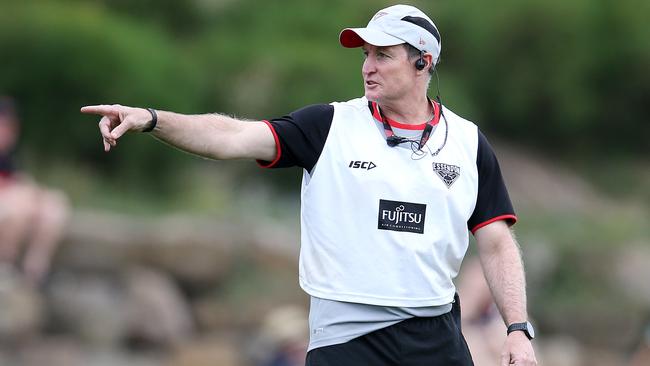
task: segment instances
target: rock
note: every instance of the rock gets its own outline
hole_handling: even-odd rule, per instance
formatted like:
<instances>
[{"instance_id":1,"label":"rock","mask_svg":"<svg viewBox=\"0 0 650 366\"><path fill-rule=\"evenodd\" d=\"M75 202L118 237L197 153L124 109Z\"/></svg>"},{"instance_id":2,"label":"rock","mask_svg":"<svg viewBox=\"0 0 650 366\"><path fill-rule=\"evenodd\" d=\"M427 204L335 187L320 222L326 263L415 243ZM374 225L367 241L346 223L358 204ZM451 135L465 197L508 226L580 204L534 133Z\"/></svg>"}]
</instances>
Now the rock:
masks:
<instances>
[{"instance_id":1,"label":"rock","mask_svg":"<svg viewBox=\"0 0 650 366\"><path fill-rule=\"evenodd\" d=\"M650 308L650 278L650 243L641 243L638 245L630 245L621 248L621 252L615 262L614 272L617 285L620 288L632 299L643 304L646 308Z\"/></svg>"},{"instance_id":2,"label":"rock","mask_svg":"<svg viewBox=\"0 0 650 366\"><path fill-rule=\"evenodd\" d=\"M243 366L245 364L240 355L241 353L234 341L221 337L208 337L203 339L199 339L179 346L173 353L167 366L212 366L216 365L223 366Z\"/></svg>"},{"instance_id":3,"label":"rock","mask_svg":"<svg viewBox=\"0 0 650 366\"><path fill-rule=\"evenodd\" d=\"M585 348L584 353L583 361L582 365L589 366L624 366L628 364L625 356L616 352L601 347L597 348Z\"/></svg>"},{"instance_id":4,"label":"rock","mask_svg":"<svg viewBox=\"0 0 650 366\"><path fill-rule=\"evenodd\" d=\"M24 278L10 266L3 264L0 268L0 340L6 340L15 341L18 339L28 337L38 333L43 323L44 317L43 300L41 295L35 288L28 284Z\"/></svg>"},{"instance_id":5,"label":"rock","mask_svg":"<svg viewBox=\"0 0 650 366\"><path fill-rule=\"evenodd\" d=\"M240 233L235 226L224 223L216 223L210 218L174 215L153 219L90 211L78 211L74 215L66 241L61 247L57 257L60 266L80 270L97 270L118 271L126 265L145 265L155 267L169 273L180 280L195 286L211 286L218 283L230 269L231 259L234 248L246 242L245 236L252 236L248 232Z\"/></svg>"},{"instance_id":6,"label":"rock","mask_svg":"<svg viewBox=\"0 0 650 366\"><path fill-rule=\"evenodd\" d=\"M288 229L274 221L229 222L204 216L180 215L173 214L154 218L148 218L88 210L77 210L74 214L66 239L56 258L63 266L78 269L95 270L99 269L114 270L125 264L149 264L160 268L183 280L218 282L231 268L233 255L247 249L268 253L295 262L299 252L299 231L297 227Z\"/></svg>"},{"instance_id":7,"label":"rock","mask_svg":"<svg viewBox=\"0 0 650 366\"><path fill-rule=\"evenodd\" d=\"M259 294L246 293L234 295L229 295L225 294L226 298L212 295L199 298L192 301L193 312L196 318L197 325L201 330L216 331L226 328L235 329L249 329L258 327L260 323L264 321L264 315L290 302L298 304L303 304L306 309L309 305L309 297L299 290L296 290L296 295L292 296Z\"/></svg>"},{"instance_id":8,"label":"rock","mask_svg":"<svg viewBox=\"0 0 650 366\"><path fill-rule=\"evenodd\" d=\"M567 168L563 168L523 150L514 148L505 144L495 144L501 168L511 196L517 207L529 208L551 212L564 212L568 211L595 212L599 210L607 210L609 202L588 182Z\"/></svg>"},{"instance_id":9,"label":"rock","mask_svg":"<svg viewBox=\"0 0 650 366\"><path fill-rule=\"evenodd\" d=\"M83 345L79 341L68 338L60 337L54 337L50 338L44 338L35 340L24 345L17 351L21 366L40 366L44 365L53 366L81 366L90 365L85 361Z\"/></svg>"},{"instance_id":10,"label":"rock","mask_svg":"<svg viewBox=\"0 0 650 366\"><path fill-rule=\"evenodd\" d=\"M19 365L24 366L84 366L88 365L95 366L113 366L117 365L138 366L163 366L163 359L160 355L143 353L133 354L122 349L113 347L91 346L86 345L75 339L63 337L49 337L32 342L21 347L19 351Z\"/></svg>"},{"instance_id":11,"label":"rock","mask_svg":"<svg viewBox=\"0 0 650 366\"><path fill-rule=\"evenodd\" d=\"M0 348L0 365L7 366L18 366L18 363L13 356L9 351L3 348Z\"/></svg>"},{"instance_id":12,"label":"rock","mask_svg":"<svg viewBox=\"0 0 650 366\"><path fill-rule=\"evenodd\" d=\"M113 348L109 348L107 349L93 349L87 350L84 357L85 361L84 365L99 366L151 366L164 366L164 361L161 356L153 354L143 354L141 353L135 354L127 352L121 349Z\"/></svg>"},{"instance_id":13,"label":"rock","mask_svg":"<svg viewBox=\"0 0 650 366\"><path fill-rule=\"evenodd\" d=\"M199 329L206 330L213 330L215 331L219 329L239 327L240 323L237 321L238 315L242 311L235 312L235 309L222 301L220 301L211 297L204 297L196 300L192 302L193 313L195 317Z\"/></svg>"},{"instance_id":14,"label":"rock","mask_svg":"<svg viewBox=\"0 0 650 366\"><path fill-rule=\"evenodd\" d=\"M90 274L61 272L54 275L48 288L50 308L54 325L79 337L85 342L95 345L104 346L112 346L124 340L128 333L128 309L124 291L117 280L101 274Z\"/></svg>"},{"instance_id":15,"label":"rock","mask_svg":"<svg viewBox=\"0 0 650 366\"><path fill-rule=\"evenodd\" d=\"M216 244L199 243L186 239L175 244L154 242L140 247L134 255L139 263L152 267L158 268L170 274L189 287L197 289L204 289L220 284L232 268L232 257L230 253Z\"/></svg>"},{"instance_id":16,"label":"rock","mask_svg":"<svg viewBox=\"0 0 650 366\"><path fill-rule=\"evenodd\" d=\"M194 329L190 307L171 278L163 273L140 267L128 270L126 277L126 295L129 308L129 319L130 337L148 343L163 345L176 344L186 339L193 333Z\"/></svg>"},{"instance_id":17,"label":"rock","mask_svg":"<svg viewBox=\"0 0 650 366\"><path fill-rule=\"evenodd\" d=\"M578 366L583 365L583 348L577 340L568 336L556 335L558 336L550 336L539 340L537 349L536 350L538 362L541 365L564 366Z\"/></svg>"}]
</instances>

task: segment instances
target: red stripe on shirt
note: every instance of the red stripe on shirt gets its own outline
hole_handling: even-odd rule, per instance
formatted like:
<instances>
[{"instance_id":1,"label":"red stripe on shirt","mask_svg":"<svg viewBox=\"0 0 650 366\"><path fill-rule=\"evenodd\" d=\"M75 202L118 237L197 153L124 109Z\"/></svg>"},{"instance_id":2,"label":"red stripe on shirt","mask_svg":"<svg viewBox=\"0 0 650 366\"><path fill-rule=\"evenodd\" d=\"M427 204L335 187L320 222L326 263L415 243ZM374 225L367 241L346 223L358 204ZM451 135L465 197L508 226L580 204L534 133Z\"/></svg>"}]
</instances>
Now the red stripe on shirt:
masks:
<instances>
[{"instance_id":1,"label":"red stripe on shirt","mask_svg":"<svg viewBox=\"0 0 650 366\"><path fill-rule=\"evenodd\" d=\"M472 227L471 231L473 235L477 230L494 222L502 220L507 220L511 221L508 226L511 226L517 222L517 218L515 215L511 214L506 214L508 215L502 215L492 218L477 225L473 228Z\"/></svg>"},{"instance_id":2,"label":"red stripe on shirt","mask_svg":"<svg viewBox=\"0 0 650 366\"><path fill-rule=\"evenodd\" d=\"M273 135L275 141L276 147L276 156L273 161L270 162L261 160L256 160L257 164L262 168L270 168L274 166L280 160L282 151L281 152L281 147L277 133L271 123L267 120L263 120L263 121L270 129Z\"/></svg>"}]
</instances>

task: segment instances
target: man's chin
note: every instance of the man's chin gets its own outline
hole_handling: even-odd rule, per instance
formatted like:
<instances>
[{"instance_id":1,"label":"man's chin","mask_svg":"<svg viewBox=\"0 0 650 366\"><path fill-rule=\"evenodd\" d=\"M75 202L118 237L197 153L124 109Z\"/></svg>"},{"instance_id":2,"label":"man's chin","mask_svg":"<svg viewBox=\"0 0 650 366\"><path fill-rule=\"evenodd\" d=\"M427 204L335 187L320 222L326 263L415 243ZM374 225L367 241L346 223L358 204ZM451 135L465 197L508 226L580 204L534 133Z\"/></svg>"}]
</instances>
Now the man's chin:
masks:
<instances>
[{"instance_id":1,"label":"man's chin","mask_svg":"<svg viewBox=\"0 0 650 366\"><path fill-rule=\"evenodd\" d=\"M370 101L378 103L380 98L379 97L376 93L366 91L365 94L366 99Z\"/></svg>"}]
</instances>

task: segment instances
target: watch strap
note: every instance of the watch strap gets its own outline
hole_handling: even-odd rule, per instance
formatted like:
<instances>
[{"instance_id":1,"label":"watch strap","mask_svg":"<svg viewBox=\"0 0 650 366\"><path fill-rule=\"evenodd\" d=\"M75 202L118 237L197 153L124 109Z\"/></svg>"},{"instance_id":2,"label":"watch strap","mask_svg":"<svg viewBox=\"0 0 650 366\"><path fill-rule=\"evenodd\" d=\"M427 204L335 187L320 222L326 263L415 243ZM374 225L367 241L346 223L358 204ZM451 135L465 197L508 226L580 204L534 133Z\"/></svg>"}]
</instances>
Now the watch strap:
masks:
<instances>
[{"instance_id":1,"label":"watch strap","mask_svg":"<svg viewBox=\"0 0 650 366\"><path fill-rule=\"evenodd\" d=\"M529 328L529 323L527 322L524 322L520 323L514 323L508 326L507 331L508 336L511 333L515 331L523 331L529 340L533 340L533 335L530 333Z\"/></svg>"},{"instance_id":2,"label":"watch strap","mask_svg":"<svg viewBox=\"0 0 650 366\"><path fill-rule=\"evenodd\" d=\"M151 108L146 108L150 113L152 118L151 119L149 122L147 127L142 130L142 132L150 132L156 127L157 123L157 114L155 109Z\"/></svg>"}]
</instances>

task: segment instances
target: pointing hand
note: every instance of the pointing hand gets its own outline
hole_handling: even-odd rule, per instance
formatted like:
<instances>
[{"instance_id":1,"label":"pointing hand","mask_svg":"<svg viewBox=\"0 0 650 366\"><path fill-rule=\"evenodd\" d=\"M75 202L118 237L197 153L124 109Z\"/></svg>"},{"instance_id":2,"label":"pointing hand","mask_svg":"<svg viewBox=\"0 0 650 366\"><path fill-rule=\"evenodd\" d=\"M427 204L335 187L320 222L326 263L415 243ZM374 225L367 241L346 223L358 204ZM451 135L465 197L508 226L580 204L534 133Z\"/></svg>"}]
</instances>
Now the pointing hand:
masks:
<instances>
[{"instance_id":1,"label":"pointing hand","mask_svg":"<svg viewBox=\"0 0 650 366\"><path fill-rule=\"evenodd\" d=\"M81 108L81 113L94 114L102 116L99 123L99 129L103 139L104 149L107 153L112 146L116 146L118 140L122 135L128 131L143 131L149 126L152 120L152 116L148 110L141 108L136 108L116 104L112 105L103 105L85 106Z\"/></svg>"}]
</instances>

